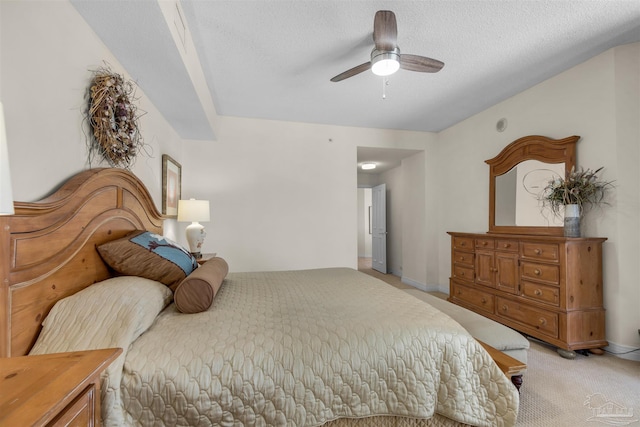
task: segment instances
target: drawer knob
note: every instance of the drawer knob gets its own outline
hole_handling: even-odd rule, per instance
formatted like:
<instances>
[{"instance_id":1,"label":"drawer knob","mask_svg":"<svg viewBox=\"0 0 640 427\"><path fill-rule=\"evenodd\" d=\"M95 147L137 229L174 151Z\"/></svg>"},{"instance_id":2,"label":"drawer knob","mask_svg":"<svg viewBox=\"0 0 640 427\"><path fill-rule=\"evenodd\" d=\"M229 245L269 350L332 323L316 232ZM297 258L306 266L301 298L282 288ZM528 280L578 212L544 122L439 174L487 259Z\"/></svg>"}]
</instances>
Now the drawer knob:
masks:
<instances>
[{"instance_id":1,"label":"drawer knob","mask_svg":"<svg viewBox=\"0 0 640 427\"><path fill-rule=\"evenodd\" d=\"M465 276L465 274L466 273L462 272L461 271L460 276Z\"/></svg>"},{"instance_id":2,"label":"drawer knob","mask_svg":"<svg viewBox=\"0 0 640 427\"><path fill-rule=\"evenodd\" d=\"M465 243L464 241L460 243L461 248L462 247L466 246L466 241Z\"/></svg>"},{"instance_id":3,"label":"drawer knob","mask_svg":"<svg viewBox=\"0 0 640 427\"><path fill-rule=\"evenodd\" d=\"M547 322L545 318L540 318L539 320L539 324L542 326L546 325Z\"/></svg>"},{"instance_id":4,"label":"drawer knob","mask_svg":"<svg viewBox=\"0 0 640 427\"><path fill-rule=\"evenodd\" d=\"M462 261L464 261L465 257L464 259L464 256L460 256L459 260Z\"/></svg>"},{"instance_id":5,"label":"drawer knob","mask_svg":"<svg viewBox=\"0 0 640 427\"><path fill-rule=\"evenodd\" d=\"M505 313L506 312L508 311L508 306L504 305L503 304L502 309Z\"/></svg>"},{"instance_id":6,"label":"drawer knob","mask_svg":"<svg viewBox=\"0 0 640 427\"><path fill-rule=\"evenodd\" d=\"M542 295L542 291L540 289L536 289L534 292L535 295L538 296Z\"/></svg>"},{"instance_id":7,"label":"drawer knob","mask_svg":"<svg viewBox=\"0 0 640 427\"><path fill-rule=\"evenodd\" d=\"M542 251L540 250L542 249L536 248L534 251L534 252L536 255L540 255Z\"/></svg>"},{"instance_id":8,"label":"drawer knob","mask_svg":"<svg viewBox=\"0 0 640 427\"><path fill-rule=\"evenodd\" d=\"M512 246L511 245L510 243L505 243L504 246L504 248L508 248Z\"/></svg>"},{"instance_id":9,"label":"drawer knob","mask_svg":"<svg viewBox=\"0 0 640 427\"><path fill-rule=\"evenodd\" d=\"M483 246L487 246L488 244L488 242L487 241L483 241L482 244Z\"/></svg>"},{"instance_id":10,"label":"drawer knob","mask_svg":"<svg viewBox=\"0 0 640 427\"><path fill-rule=\"evenodd\" d=\"M483 297L481 301L483 303L481 304L486 304L487 301L485 297Z\"/></svg>"},{"instance_id":11,"label":"drawer knob","mask_svg":"<svg viewBox=\"0 0 640 427\"><path fill-rule=\"evenodd\" d=\"M535 269L534 272L534 274L538 276L541 275L541 271L539 269Z\"/></svg>"}]
</instances>

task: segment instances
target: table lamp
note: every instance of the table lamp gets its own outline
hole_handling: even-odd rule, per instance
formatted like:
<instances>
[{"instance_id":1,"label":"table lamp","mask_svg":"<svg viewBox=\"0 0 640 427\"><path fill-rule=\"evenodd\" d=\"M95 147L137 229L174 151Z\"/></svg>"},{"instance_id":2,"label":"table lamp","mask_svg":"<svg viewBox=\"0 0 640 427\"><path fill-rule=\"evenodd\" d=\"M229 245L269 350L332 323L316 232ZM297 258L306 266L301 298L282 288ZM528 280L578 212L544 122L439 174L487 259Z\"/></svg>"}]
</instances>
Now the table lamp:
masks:
<instances>
[{"instance_id":1,"label":"table lamp","mask_svg":"<svg viewBox=\"0 0 640 427\"><path fill-rule=\"evenodd\" d=\"M210 209L208 200L197 200L192 198L188 200L179 200L178 205L178 214L177 221L182 222L192 222L186 228L186 237L189 247L190 253L198 259L201 257L201 250L206 234L204 227L199 221L207 222L210 221Z\"/></svg>"}]
</instances>

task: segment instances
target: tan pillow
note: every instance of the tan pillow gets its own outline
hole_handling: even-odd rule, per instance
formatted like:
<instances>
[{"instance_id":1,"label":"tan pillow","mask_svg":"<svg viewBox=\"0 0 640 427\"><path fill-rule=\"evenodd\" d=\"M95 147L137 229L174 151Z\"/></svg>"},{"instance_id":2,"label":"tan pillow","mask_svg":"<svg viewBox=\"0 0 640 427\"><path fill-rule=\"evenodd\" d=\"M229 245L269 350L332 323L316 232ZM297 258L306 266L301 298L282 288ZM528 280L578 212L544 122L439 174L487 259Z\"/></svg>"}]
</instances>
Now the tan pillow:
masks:
<instances>
[{"instance_id":1,"label":"tan pillow","mask_svg":"<svg viewBox=\"0 0 640 427\"><path fill-rule=\"evenodd\" d=\"M206 311L211 305L215 296L228 272L228 264L224 259L216 257L207 261L188 276L178 285L174 292L174 300L176 307L180 312L187 313L196 313Z\"/></svg>"},{"instance_id":2,"label":"tan pillow","mask_svg":"<svg viewBox=\"0 0 640 427\"><path fill-rule=\"evenodd\" d=\"M142 277L160 282L174 289L180 282L198 267L197 260L184 248L167 238L147 231L137 230L122 238L99 245L97 249L106 264L119 273L125 275Z\"/></svg>"}]
</instances>

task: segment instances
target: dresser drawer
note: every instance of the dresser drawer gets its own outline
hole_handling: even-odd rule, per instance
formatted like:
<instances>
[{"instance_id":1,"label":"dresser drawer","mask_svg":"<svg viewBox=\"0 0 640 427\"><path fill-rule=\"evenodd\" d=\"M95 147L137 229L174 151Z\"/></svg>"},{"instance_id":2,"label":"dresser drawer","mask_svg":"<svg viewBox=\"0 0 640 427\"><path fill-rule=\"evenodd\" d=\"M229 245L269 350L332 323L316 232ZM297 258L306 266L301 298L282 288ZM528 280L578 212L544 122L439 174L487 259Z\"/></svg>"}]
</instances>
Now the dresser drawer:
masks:
<instances>
[{"instance_id":1,"label":"dresser drawer","mask_svg":"<svg viewBox=\"0 0 640 427\"><path fill-rule=\"evenodd\" d=\"M498 250L512 252L517 252L519 248L518 242L517 241L505 240L498 240L497 239L495 248Z\"/></svg>"},{"instance_id":2,"label":"dresser drawer","mask_svg":"<svg viewBox=\"0 0 640 427\"><path fill-rule=\"evenodd\" d=\"M93 384L88 387L70 404L62 411L58 415L47 427L56 427L60 426L71 427L93 427L95 418L94 410L95 406L95 388Z\"/></svg>"},{"instance_id":3,"label":"dresser drawer","mask_svg":"<svg viewBox=\"0 0 640 427\"><path fill-rule=\"evenodd\" d=\"M494 313L494 307L495 297L491 294L486 293L454 282L452 282L453 290L453 297L477 308L482 311L490 313Z\"/></svg>"},{"instance_id":4,"label":"dresser drawer","mask_svg":"<svg viewBox=\"0 0 640 427\"><path fill-rule=\"evenodd\" d=\"M496 314L503 317L516 321L529 327L533 328L550 337L558 338L558 326L559 322L557 314L516 302L499 297L497 297Z\"/></svg>"},{"instance_id":5,"label":"dresser drawer","mask_svg":"<svg viewBox=\"0 0 640 427\"><path fill-rule=\"evenodd\" d=\"M453 277L462 280L472 282L474 281L474 267L468 267L460 265L454 265L453 272Z\"/></svg>"},{"instance_id":6,"label":"dresser drawer","mask_svg":"<svg viewBox=\"0 0 640 427\"><path fill-rule=\"evenodd\" d=\"M457 264L467 266L473 268L474 264L474 255L473 253L465 252L457 250L454 250L453 260L455 264Z\"/></svg>"},{"instance_id":7,"label":"dresser drawer","mask_svg":"<svg viewBox=\"0 0 640 427\"><path fill-rule=\"evenodd\" d=\"M525 281L522 281L522 295L535 301L555 306L559 306L559 289L558 287Z\"/></svg>"},{"instance_id":8,"label":"dresser drawer","mask_svg":"<svg viewBox=\"0 0 640 427\"><path fill-rule=\"evenodd\" d=\"M495 240L493 239L476 239L475 242L475 247L478 249L494 249L495 247Z\"/></svg>"},{"instance_id":9,"label":"dresser drawer","mask_svg":"<svg viewBox=\"0 0 640 427\"><path fill-rule=\"evenodd\" d=\"M472 251L474 247L474 239L471 237L457 237L457 236L453 238L453 249L460 249L470 251Z\"/></svg>"},{"instance_id":10,"label":"dresser drawer","mask_svg":"<svg viewBox=\"0 0 640 427\"><path fill-rule=\"evenodd\" d=\"M530 259L539 260L559 262L559 248L558 244L550 244L530 242L522 242L520 246L521 248L521 257L524 259Z\"/></svg>"},{"instance_id":11,"label":"dresser drawer","mask_svg":"<svg viewBox=\"0 0 640 427\"><path fill-rule=\"evenodd\" d=\"M539 281L558 286L560 277L560 269L558 265L550 265L525 262L521 262L521 278L524 280L530 279L535 281Z\"/></svg>"}]
</instances>

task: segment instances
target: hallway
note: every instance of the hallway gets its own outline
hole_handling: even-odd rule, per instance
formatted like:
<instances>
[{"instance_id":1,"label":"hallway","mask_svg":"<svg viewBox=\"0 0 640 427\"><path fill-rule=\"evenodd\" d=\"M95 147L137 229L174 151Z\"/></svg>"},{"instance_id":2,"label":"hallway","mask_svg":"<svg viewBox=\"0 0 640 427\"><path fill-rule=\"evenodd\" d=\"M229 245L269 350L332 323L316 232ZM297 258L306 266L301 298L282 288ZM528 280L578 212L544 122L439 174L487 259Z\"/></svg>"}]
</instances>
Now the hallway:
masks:
<instances>
[{"instance_id":1,"label":"hallway","mask_svg":"<svg viewBox=\"0 0 640 427\"><path fill-rule=\"evenodd\" d=\"M400 277L390 274L383 274L373 269L372 268L372 258L358 257L358 270L369 275L377 278L399 289L413 289L413 287L404 283L402 283Z\"/></svg>"}]
</instances>

